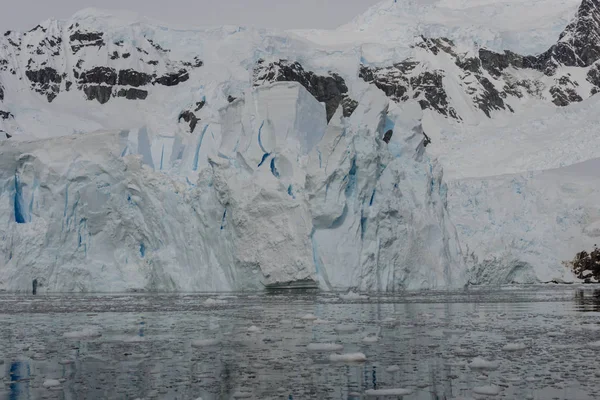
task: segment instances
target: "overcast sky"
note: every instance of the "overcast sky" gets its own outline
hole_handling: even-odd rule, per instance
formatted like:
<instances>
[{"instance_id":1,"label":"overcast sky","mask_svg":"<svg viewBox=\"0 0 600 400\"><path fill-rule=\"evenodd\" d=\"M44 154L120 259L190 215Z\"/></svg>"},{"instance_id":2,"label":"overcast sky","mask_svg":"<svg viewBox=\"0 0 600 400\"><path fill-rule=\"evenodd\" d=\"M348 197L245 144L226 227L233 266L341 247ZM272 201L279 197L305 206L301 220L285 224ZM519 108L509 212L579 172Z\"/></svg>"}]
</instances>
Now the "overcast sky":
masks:
<instances>
[{"instance_id":1,"label":"overcast sky","mask_svg":"<svg viewBox=\"0 0 600 400\"><path fill-rule=\"evenodd\" d=\"M278 28L334 28L349 21L380 0L101 0L16 0L13 6L2 7L0 14L0 30L28 30L44 20L50 18L67 19L77 11L90 6L105 9L123 9L133 11L160 21L190 25L222 25L226 24Z\"/></svg>"}]
</instances>

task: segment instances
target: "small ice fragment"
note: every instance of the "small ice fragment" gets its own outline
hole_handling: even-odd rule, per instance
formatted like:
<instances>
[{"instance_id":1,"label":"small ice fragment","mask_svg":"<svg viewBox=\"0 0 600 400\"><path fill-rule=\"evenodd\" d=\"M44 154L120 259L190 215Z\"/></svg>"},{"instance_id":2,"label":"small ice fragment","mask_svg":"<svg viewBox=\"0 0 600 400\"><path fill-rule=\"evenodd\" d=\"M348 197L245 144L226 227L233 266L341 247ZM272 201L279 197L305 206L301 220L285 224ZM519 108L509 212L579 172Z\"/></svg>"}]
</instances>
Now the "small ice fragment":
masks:
<instances>
[{"instance_id":1,"label":"small ice fragment","mask_svg":"<svg viewBox=\"0 0 600 400\"><path fill-rule=\"evenodd\" d=\"M253 326L250 327L246 330L251 333L255 333L260 332L260 328L257 328L259 327L253 325Z\"/></svg>"},{"instance_id":2,"label":"small ice fragment","mask_svg":"<svg viewBox=\"0 0 600 400\"><path fill-rule=\"evenodd\" d=\"M325 320L321 319L317 319L313 321L313 324L329 324L332 322Z\"/></svg>"},{"instance_id":3,"label":"small ice fragment","mask_svg":"<svg viewBox=\"0 0 600 400\"><path fill-rule=\"evenodd\" d=\"M62 384L58 381L60 380L52 379L48 379L44 381L43 386L43 387L48 388L57 387L61 385Z\"/></svg>"},{"instance_id":4,"label":"small ice fragment","mask_svg":"<svg viewBox=\"0 0 600 400\"><path fill-rule=\"evenodd\" d=\"M365 354L361 353L347 353L345 354L332 354L329 356L329 360L333 362L365 362L366 358Z\"/></svg>"},{"instance_id":5,"label":"small ice fragment","mask_svg":"<svg viewBox=\"0 0 600 400\"><path fill-rule=\"evenodd\" d=\"M386 368L386 372L396 372L400 370L400 367L396 365L393 365Z\"/></svg>"},{"instance_id":6,"label":"small ice fragment","mask_svg":"<svg viewBox=\"0 0 600 400\"><path fill-rule=\"evenodd\" d=\"M208 347L215 346L220 344L220 340L215 338L211 339L204 339L194 340L191 342L191 346L194 347Z\"/></svg>"},{"instance_id":7,"label":"small ice fragment","mask_svg":"<svg viewBox=\"0 0 600 400\"><path fill-rule=\"evenodd\" d=\"M362 342L365 343L374 343L378 342L379 339L378 336L374 335L370 335L362 339Z\"/></svg>"},{"instance_id":8,"label":"small ice fragment","mask_svg":"<svg viewBox=\"0 0 600 400\"><path fill-rule=\"evenodd\" d=\"M290 320L284 319L279 322L282 324L292 324L292 321Z\"/></svg>"},{"instance_id":9,"label":"small ice fragment","mask_svg":"<svg viewBox=\"0 0 600 400\"><path fill-rule=\"evenodd\" d=\"M403 396L412 394L413 390L405 388L394 388L390 389L371 389L365 391L365 395L369 397L382 396Z\"/></svg>"},{"instance_id":10,"label":"small ice fragment","mask_svg":"<svg viewBox=\"0 0 600 400\"><path fill-rule=\"evenodd\" d=\"M517 351L525 350L527 347L528 346L523 343L507 343L503 348L504 351L510 351L508 352Z\"/></svg>"},{"instance_id":11,"label":"small ice fragment","mask_svg":"<svg viewBox=\"0 0 600 400\"><path fill-rule=\"evenodd\" d=\"M556 332L549 332L548 331L547 336L552 337L560 337L566 335L562 332L554 331Z\"/></svg>"},{"instance_id":12,"label":"small ice fragment","mask_svg":"<svg viewBox=\"0 0 600 400\"><path fill-rule=\"evenodd\" d=\"M600 349L600 341L594 341L596 342L592 342L588 344L588 347L596 349Z\"/></svg>"},{"instance_id":13,"label":"small ice fragment","mask_svg":"<svg viewBox=\"0 0 600 400\"><path fill-rule=\"evenodd\" d=\"M499 368L499 364L497 362L493 361L489 361L484 359L480 357L477 357L473 359L473 361L469 364L469 368L473 369L486 370L495 370Z\"/></svg>"},{"instance_id":14,"label":"small ice fragment","mask_svg":"<svg viewBox=\"0 0 600 400\"><path fill-rule=\"evenodd\" d=\"M99 331L99 330L92 328L85 328L79 331L73 331L64 333L63 336L64 338L75 339L79 339L94 338L101 337L102 335Z\"/></svg>"},{"instance_id":15,"label":"small ice fragment","mask_svg":"<svg viewBox=\"0 0 600 400\"><path fill-rule=\"evenodd\" d=\"M309 314L304 315L301 319L309 321L313 321L318 320L318 319L319 318L314 315L309 313Z\"/></svg>"},{"instance_id":16,"label":"small ice fragment","mask_svg":"<svg viewBox=\"0 0 600 400\"><path fill-rule=\"evenodd\" d=\"M494 396L499 395L500 391L499 387L492 385L488 385L490 386L485 386L477 387L473 388L473 393L481 395Z\"/></svg>"},{"instance_id":17,"label":"small ice fragment","mask_svg":"<svg viewBox=\"0 0 600 400\"><path fill-rule=\"evenodd\" d=\"M331 343L310 343L307 347L308 352L309 351L339 351L343 350L343 345L339 344Z\"/></svg>"},{"instance_id":18,"label":"small ice fragment","mask_svg":"<svg viewBox=\"0 0 600 400\"><path fill-rule=\"evenodd\" d=\"M352 300L369 299L369 296L351 291L347 292L349 293L344 294L340 294L339 296L341 300Z\"/></svg>"},{"instance_id":19,"label":"small ice fragment","mask_svg":"<svg viewBox=\"0 0 600 400\"><path fill-rule=\"evenodd\" d=\"M58 363L61 365L66 365L73 364L74 362L74 360L68 359L63 359L65 360L60 360Z\"/></svg>"},{"instance_id":20,"label":"small ice fragment","mask_svg":"<svg viewBox=\"0 0 600 400\"><path fill-rule=\"evenodd\" d=\"M225 300L216 299L208 298L209 299L205 300L203 304L207 306L211 306L227 304L227 301Z\"/></svg>"}]
</instances>

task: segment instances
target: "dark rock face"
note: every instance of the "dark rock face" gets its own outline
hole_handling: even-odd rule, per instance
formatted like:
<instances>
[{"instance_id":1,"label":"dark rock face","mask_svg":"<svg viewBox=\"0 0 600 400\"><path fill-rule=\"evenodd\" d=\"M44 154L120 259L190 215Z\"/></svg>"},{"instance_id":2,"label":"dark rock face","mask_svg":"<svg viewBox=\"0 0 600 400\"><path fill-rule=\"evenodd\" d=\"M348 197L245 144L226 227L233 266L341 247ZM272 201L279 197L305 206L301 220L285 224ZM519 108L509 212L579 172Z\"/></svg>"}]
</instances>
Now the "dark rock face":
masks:
<instances>
[{"instance_id":1,"label":"dark rock face","mask_svg":"<svg viewBox=\"0 0 600 400\"><path fill-rule=\"evenodd\" d=\"M173 73L169 73L158 78L156 78L154 82L165 86L174 86L186 81L189 79L189 74L187 70L183 69Z\"/></svg>"},{"instance_id":2,"label":"dark rock face","mask_svg":"<svg viewBox=\"0 0 600 400\"><path fill-rule=\"evenodd\" d=\"M81 48L85 47L94 46L101 47L105 45L102 32L88 32L76 31L71 34L69 38L71 43L71 49L74 54L78 52Z\"/></svg>"},{"instance_id":3,"label":"dark rock face","mask_svg":"<svg viewBox=\"0 0 600 400\"><path fill-rule=\"evenodd\" d=\"M575 275L586 283L592 283L593 281L600 282L600 248L595 246L594 250L590 253L583 251L577 254L574 260L570 264Z\"/></svg>"},{"instance_id":4,"label":"dark rock face","mask_svg":"<svg viewBox=\"0 0 600 400\"><path fill-rule=\"evenodd\" d=\"M396 102L405 102L412 98L417 100L423 109L430 109L435 110L444 116L448 116L456 119L460 119L453 107L450 106L448 100L443 84L444 72L440 70L417 72L415 70L419 63L411 60L407 60L389 67L381 68L373 68L362 65L359 72L359 77L368 82L373 84L383 91L389 98Z\"/></svg>"},{"instance_id":5,"label":"dark rock face","mask_svg":"<svg viewBox=\"0 0 600 400\"><path fill-rule=\"evenodd\" d=\"M356 109L357 108L359 103L349 97L345 96L344 98L343 96L341 103L343 111L343 116L346 118L350 117Z\"/></svg>"},{"instance_id":6,"label":"dark rock face","mask_svg":"<svg viewBox=\"0 0 600 400\"><path fill-rule=\"evenodd\" d=\"M120 89L117 93L117 97L124 97L129 100L144 100L147 98L148 94L147 90L142 90L134 88L131 88L127 89Z\"/></svg>"},{"instance_id":7,"label":"dark rock face","mask_svg":"<svg viewBox=\"0 0 600 400\"><path fill-rule=\"evenodd\" d=\"M38 70L27 70L25 73L27 77L32 83L32 89L41 94L46 96L49 103L56 97L60 90L60 85L62 81L61 75L54 69L50 67L46 67Z\"/></svg>"},{"instance_id":8,"label":"dark rock face","mask_svg":"<svg viewBox=\"0 0 600 400\"><path fill-rule=\"evenodd\" d=\"M415 77L411 77L410 84L415 92L412 98L418 98L422 90L425 98L418 101L423 109L433 109L437 111L441 114L447 116L457 119L459 118L455 110L449 105L444 87L442 83L443 75L443 71L436 71L432 72L425 72Z\"/></svg>"},{"instance_id":9,"label":"dark rock face","mask_svg":"<svg viewBox=\"0 0 600 400\"><path fill-rule=\"evenodd\" d=\"M490 80L482 76L479 76L478 79L484 90L482 94L476 97L476 103L481 110L489 117L491 118L490 112L493 110L502 110L506 109L505 104L499 92Z\"/></svg>"},{"instance_id":10,"label":"dark rock face","mask_svg":"<svg viewBox=\"0 0 600 400\"><path fill-rule=\"evenodd\" d=\"M152 80L152 76L148 74L141 72L136 71L132 69L125 70L120 70L118 74L118 85L126 85L136 87L143 86L149 84Z\"/></svg>"},{"instance_id":11,"label":"dark rock face","mask_svg":"<svg viewBox=\"0 0 600 400\"><path fill-rule=\"evenodd\" d=\"M178 118L178 122L181 122L182 119L189 124L191 134L192 133L193 133L196 127L199 120L194 113L189 110L184 110L186 111L181 112Z\"/></svg>"},{"instance_id":12,"label":"dark rock face","mask_svg":"<svg viewBox=\"0 0 600 400\"><path fill-rule=\"evenodd\" d=\"M97 100L100 104L104 104L110 100L112 92L112 86L93 85L91 86L84 86L83 90L88 100Z\"/></svg>"},{"instance_id":13,"label":"dark rock face","mask_svg":"<svg viewBox=\"0 0 600 400\"><path fill-rule=\"evenodd\" d=\"M592 84L594 86L591 91L591 95L598 93L599 90L600 92L600 64L596 63L589 70L587 74L587 78L586 80Z\"/></svg>"},{"instance_id":14,"label":"dark rock face","mask_svg":"<svg viewBox=\"0 0 600 400\"><path fill-rule=\"evenodd\" d=\"M268 83L290 81L299 83L320 102L324 102L326 106L327 121L330 121L340 104L347 96L348 89L343 78L333 72L326 76L320 76L311 71L305 71L301 64L297 62L290 62L286 60L281 60L267 64L263 60L259 60L254 70L253 78L254 86L260 86ZM349 102L344 113L349 116L354 110L352 106L353 103Z\"/></svg>"},{"instance_id":15,"label":"dark rock face","mask_svg":"<svg viewBox=\"0 0 600 400\"><path fill-rule=\"evenodd\" d=\"M100 84L115 85L117 82L117 74L114 68L107 67L96 67L90 70L80 73L79 84Z\"/></svg>"},{"instance_id":16,"label":"dark rock face","mask_svg":"<svg viewBox=\"0 0 600 400\"><path fill-rule=\"evenodd\" d=\"M196 102L196 108L193 110L196 112L200 110L206 105L206 101L204 100L203 100L199 102Z\"/></svg>"},{"instance_id":17,"label":"dark rock face","mask_svg":"<svg viewBox=\"0 0 600 400\"><path fill-rule=\"evenodd\" d=\"M199 57L195 56L192 62L185 61L187 62L182 62L182 65L187 67L194 68L198 68L203 66L203 61L199 59Z\"/></svg>"},{"instance_id":18,"label":"dark rock face","mask_svg":"<svg viewBox=\"0 0 600 400\"><path fill-rule=\"evenodd\" d=\"M587 67L591 65L600 58L600 0L583 0L578 10L575 18L565 29L560 35L558 43L553 46L545 53L540 56L540 64L545 66L548 71L554 71L557 65L571 66L576 67Z\"/></svg>"},{"instance_id":19,"label":"dark rock face","mask_svg":"<svg viewBox=\"0 0 600 400\"><path fill-rule=\"evenodd\" d=\"M5 120L9 119L14 119L14 115L11 113L6 111L0 110L0 119Z\"/></svg>"},{"instance_id":20,"label":"dark rock face","mask_svg":"<svg viewBox=\"0 0 600 400\"><path fill-rule=\"evenodd\" d=\"M231 103L237 99L237 98L231 95L229 95L227 99L228 103Z\"/></svg>"},{"instance_id":21,"label":"dark rock face","mask_svg":"<svg viewBox=\"0 0 600 400\"><path fill-rule=\"evenodd\" d=\"M0 83L0 101L3 101L4 99L4 88Z\"/></svg>"}]
</instances>

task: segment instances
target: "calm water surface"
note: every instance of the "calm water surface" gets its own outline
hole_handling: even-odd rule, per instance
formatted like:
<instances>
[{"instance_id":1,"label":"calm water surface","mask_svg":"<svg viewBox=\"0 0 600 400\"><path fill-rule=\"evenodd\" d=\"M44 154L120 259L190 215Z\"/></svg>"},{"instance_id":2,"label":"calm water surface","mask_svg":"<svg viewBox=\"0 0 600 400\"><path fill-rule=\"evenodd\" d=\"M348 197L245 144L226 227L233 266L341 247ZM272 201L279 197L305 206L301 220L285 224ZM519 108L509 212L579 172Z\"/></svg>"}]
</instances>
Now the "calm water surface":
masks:
<instances>
[{"instance_id":1,"label":"calm water surface","mask_svg":"<svg viewBox=\"0 0 600 400\"><path fill-rule=\"evenodd\" d=\"M179 295L145 294L107 295L0 295L0 399L262 399L487 399L600 399L600 292L583 286L547 286L490 290L474 289L464 292L422 292L399 295L358 297L311 293ZM355 361L339 361L341 355Z\"/></svg>"}]
</instances>

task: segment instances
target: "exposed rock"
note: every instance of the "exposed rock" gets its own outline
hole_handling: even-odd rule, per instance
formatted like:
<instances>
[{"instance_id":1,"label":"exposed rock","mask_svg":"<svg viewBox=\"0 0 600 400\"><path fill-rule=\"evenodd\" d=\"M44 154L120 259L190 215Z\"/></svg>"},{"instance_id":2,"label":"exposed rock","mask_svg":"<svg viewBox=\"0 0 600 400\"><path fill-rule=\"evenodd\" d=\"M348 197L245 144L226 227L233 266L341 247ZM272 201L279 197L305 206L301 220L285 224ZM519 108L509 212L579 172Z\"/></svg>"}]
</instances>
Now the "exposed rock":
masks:
<instances>
[{"instance_id":1,"label":"exposed rock","mask_svg":"<svg viewBox=\"0 0 600 400\"><path fill-rule=\"evenodd\" d=\"M117 84L117 73L115 69L108 67L96 67L90 70L82 72L79 79L79 84L101 84L103 83L111 86Z\"/></svg>"},{"instance_id":2,"label":"exposed rock","mask_svg":"<svg viewBox=\"0 0 600 400\"><path fill-rule=\"evenodd\" d=\"M311 71L305 71L301 63L282 60L266 64L263 60L259 60L254 71L254 86L260 86L268 83L286 81L294 81L299 83L320 102L324 102L326 106L327 121L330 121L348 91L345 81L339 75L330 72L328 76L317 75ZM345 113L350 112L350 107Z\"/></svg>"},{"instance_id":3,"label":"exposed rock","mask_svg":"<svg viewBox=\"0 0 600 400\"><path fill-rule=\"evenodd\" d=\"M572 88L566 88L561 86L555 85L550 88L550 93L553 98L552 102L558 106L566 106L574 102L580 102L583 100L576 91Z\"/></svg>"},{"instance_id":4,"label":"exposed rock","mask_svg":"<svg viewBox=\"0 0 600 400\"><path fill-rule=\"evenodd\" d=\"M71 43L71 48L73 53L77 53L81 48L91 46L96 46L101 47L106 44L103 39L103 32L86 32L76 31L71 34L69 38ZM79 42L75 44L73 42Z\"/></svg>"},{"instance_id":5,"label":"exposed rock","mask_svg":"<svg viewBox=\"0 0 600 400\"><path fill-rule=\"evenodd\" d=\"M182 65L187 67L194 68L198 68L203 66L203 61L200 60L198 56L195 56L192 62L182 62Z\"/></svg>"},{"instance_id":6,"label":"exposed rock","mask_svg":"<svg viewBox=\"0 0 600 400\"><path fill-rule=\"evenodd\" d=\"M148 38L145 39L151 44L152 48L153 47L157 50L163 52L170 52L170 50L166 49L165 49L158 44L156 43L152 40Z\"/></svg>"},{"instance_id":7,"label":"exposed rock","mask_svg":"<svg viewBox=\"0 0 600 400\"><path fill-rule=\"evenodd\" d=\"M4 88L0 83L0 101L3 101L4 99Z\"/></svg>"},{"instance_id":8,"label":"exposed rock","mask_svg":"<svg viewBox=\"0 0 600 400\"><path fill-rule=\"evenodd\" d=\"M343 116L347 118L351 116L358 106L359 103L356 101L345 95L342 99L341 103L343 111Z\"/></svg>"},{"instance_id":9,"label":"exposed rock","mask_svg":"<svg viewBox=\"0 0 600 400\"><path fill-rule=\"evenodd\" d=\"M384 142L389 144L393 135L393 129L392 131L391 129L386 132L385 133L383 139Z\"/></svg>"},{"instance_id":10,"label":"exposed rock","mask_svg":"<svg viewBox=\"0 0 600 400\"><path fill-rule=\"evenodd\" d=\"M203 100L199 102L196 102L196 108L193 110L196 112L200 110L206 105L206 101L204 100Z\"/></svg>"},{"instance_id":11,"label":"exposed rock","mask_svg":"<svg viewBox=\"0 0 600 400\"><path fill-rule=\"evenodd\" d=\"M410 84L414 92L413 98L418 99L422 92L424 99L418 100L423 109L427 108L437 110L441 115L449 116L456 119L460 119L453 107L450 106L448 102L446 93L442 82L443 78L443 71L440 70L431 72L427 71L415 76L411 77Z\"/></svg>"},{"instance_id":12,"label":"exposed rock","mask_svg":"<svg viewBox=\"0 0 600 400\"><path fill-rule=\"evenodd\" d=\"M131 54L129 53L123 53L122 56L122 58L126 59L130 57Z\"/></svg>"},{"instance_id":13,"label":"exposed rock","mask_svg":"<svg viewBox=\"0 0 600 400\"><path fill-rule=\"evenodd\" d=\"M5 120L9 119L14 119L14 115L11 113L7 111L0 110L0 119Z\"/></svg>"},{"instance_id":14,"label":"exposed rock","mask_svg":"<svg viewBox=\"0 0 600 400\"><path fill-rule=\"evenodd\" d=\"M124 70L120 70L118 74L118 85L127 85L135 87L143 86L149 84L152 80L152 76L143 72L139 72L132 69L128 69Z\"/></svg>"},{"instance_id":15,"label":"exposed rock","mask_svg":"<svg viewBox=\"0 0 600 400\"><path fill-rule=\"evenodd\" d=\"M46 67L38 70L27 70L25 73L27 77L32 83L32 89L41 94L45 95L50 103L55 98L60 90L60 84L62 81L61 75L54 69L50 67Z\"/></svg>"},{"instance_id":16,"label":"exposed rock","mask_svg":"<svg viewBox=\"0 0 600 400\"><path fill-rule=\"evenodd\" d=\"M600 282L600 248L595 246L594 250L590 253L583 251L577 254L574 260L569 263L577 278L581 279L586 283L595 283Z\"/></svg>"},{"instance_id":17,"label":"exposed rock","mask_svg":"<svg viewBox=\"0 0 600 400\"><path fill-rule=\"evenodd\" d=\"M495 87L491 81L485 77L479 75L478 80L483 88L483 93L476 98L476 103L481 110L487 115L485 116L491 117L491 110L502 110L506 109L505 104L499 92Z\"/></svg>"},{"instance_id":18,"label":"exposed rock","mask_svg":"<svg viewBox=\"0 0 600 400\"><path fill-rule=\"evenodd\" d=\"M173 73L169 73L155 79L154 83L160 84L166 86L174 86L179 84L179 83L187 81L189 78L189 74L186 69L182 69Z\"/></svg>"},{"instance_id":19,"label":"exposed rock","mask_svg":"<svg viewBox=\"0 0 600 400\"><path fill-rule=\"evenodd\" d=\"M546 52L539 57L539 63L548 74L553 74L558 65L581 67L586 67L591 65L600 58L600 0L583 0L574 19L564 30L561 34L557 43Z\"/></svg>"},{"instance_id":20,"label":"exposed rock","mask_svg":"<svg viewBox=\"0 0 600 400\"><path fill-rule=\"evenodd\" d=\"M179 123L182 119L189 124L190 130L193 133L196 127L199 120L194 113L189 110L184 110L186 111L181 112L178 118Z\"/></svg>"},{"instance_id":21,"label":"exposed rock","mask_svg":"<svg viewBox=\"0 0 600 400\"><path fill-rule=\"evenodd\" d=\"M112 93L112 86L93 85L91 86L84 86L83 90L86 96L87 100L97 100L100 104L104 104L109 101Z\"/></svg>"},{"instance_id":22,"label":"exposed rock","mask_svg":"<svg viewBox=\"0 0 600 400\"><path fill-rule=\"evenodd\" d=\"M127 89L121 89L117 92L117 96L120 97L124 97L129 100L143 100L147 98L148 92L145 90L138 89L134 88L129 88Z\"/></svg>"},{"instance_id":23,"label":"exposed rock","mask_svg":"<svg viewBox=\"0 0 600 400\"><path fill-rule=\"evenodd\" d=\"M111 60L114 60L119 58L119 53L117 51L113 51L112 55L110 56Z\"/></svg>"},{"instance_id":24,"label":"exposed rock","mask_svg":"<svg viewBox=\"0 0 600 400\"><path fill-rule=\"evenodd\" d=\"M231 95L229 95L227 99L228 102L231 103L237 99L237 98Z\"/></svg>"}]
</instances>

